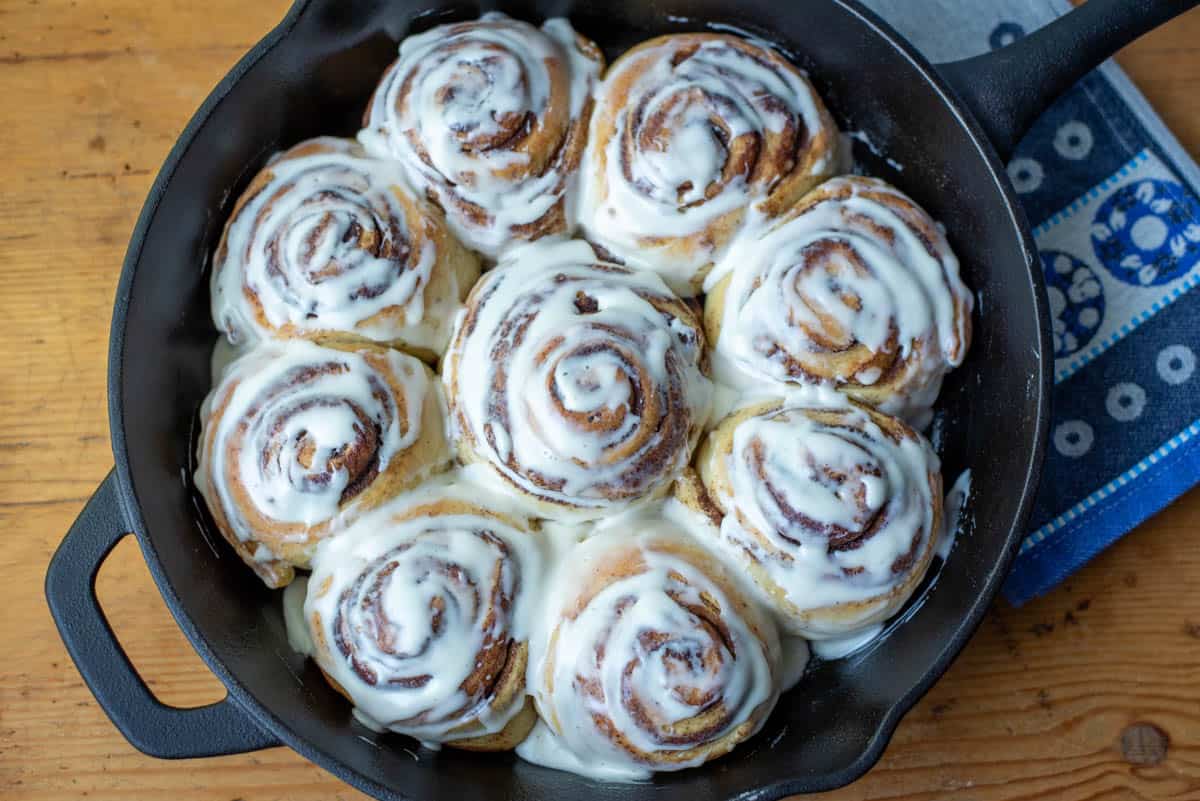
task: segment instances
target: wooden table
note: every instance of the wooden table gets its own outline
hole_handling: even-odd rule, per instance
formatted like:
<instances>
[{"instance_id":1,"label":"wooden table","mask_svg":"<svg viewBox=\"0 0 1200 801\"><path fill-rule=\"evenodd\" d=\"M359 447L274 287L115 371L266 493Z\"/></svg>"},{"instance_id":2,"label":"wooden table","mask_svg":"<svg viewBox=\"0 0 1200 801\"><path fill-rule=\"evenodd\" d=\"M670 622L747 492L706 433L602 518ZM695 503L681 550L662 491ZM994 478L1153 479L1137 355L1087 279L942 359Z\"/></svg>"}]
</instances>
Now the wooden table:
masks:
<instances>
[{"instance_id":1,"label":"wooden table","mask_svg":"<svg viewBox=\"0 0 1200 801\"><path fill-rule=\"evenodd\" d=\"M112 298L126 242L154 174L189 117L218 79L284 13L287 1L0 0L0 268L6 283L0 301L0 520L0 798L10 801L188 799L323 801L364 798L285 748L226 758L166 763L142 756L122 739L93 700L60 643L43 601L42 578L48 558L86 499L112 465L105 408L106 343ZM1200 799L1200 552L1192 535L1200 525L1200 492L1195 491L1112 548L1054 593L1017 611L998 602L971 644L943 680L907 717L878 767L857 784L821 798L1083 801L1105 799ZM103 567L99 594L133 660L163 702L198 706L224 694L171 621L131 538L127 538ZM1200 12L1194 12L1131 47L1119 59L1193 155L1200 150Z\"/></svg>"}]
</instances>

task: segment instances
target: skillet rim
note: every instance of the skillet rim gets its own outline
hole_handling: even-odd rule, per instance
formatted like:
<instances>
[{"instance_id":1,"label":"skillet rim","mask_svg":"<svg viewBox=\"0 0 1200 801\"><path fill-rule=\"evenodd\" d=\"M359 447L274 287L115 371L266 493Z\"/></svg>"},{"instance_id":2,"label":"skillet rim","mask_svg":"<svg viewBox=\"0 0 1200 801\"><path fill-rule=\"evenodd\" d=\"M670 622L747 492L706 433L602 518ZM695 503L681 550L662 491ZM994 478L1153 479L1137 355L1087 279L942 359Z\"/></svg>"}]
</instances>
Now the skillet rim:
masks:
<instances>
[{"instance_id":1,"label":"skillet rim","mask_svg":"<svg viewBox=\"0 0 1200 801\"><path fill-rule=\"evenodd\" d=\"M797 777L744 791L732 797L738 801L769 801L794 794L820 792L848 785L862 776L878 762L901 720L943 675L979 627L1017 553L1036 494L1048 439L1051 391L1053 383L1048 303L1031 228L995 149L969 108L935 67L884 20L855 0L830 0L858 19L876 37L908 61L965 131L988 170L1002 200L1024 259L1038 330L1039 347L1036 355L1039 372L1034 407L1034 441L1012 524L1006 536L1001 558L994 563L952 636L918 682L891 703L856 760L840 771L809 777ZM157 550L148 535L130 470L124 424L123 372L126 328L133 283L149 231L155 224L159 205L200 130L248 71L288 38L308 9L322 4L322 0L295 0L282 20L244 55L209 94L178 137L156 177L130 237L116 293L110 331L108 378L108 404L110 433L122 511L158 589L180 629L209 669L217 676L235 702L254 723L288 747L354 787L378 798L409 798L401 792L364 775L292 730L284 721L262 705L218 657L195 624L163 568Z\"/></svg>"}]
</instances>

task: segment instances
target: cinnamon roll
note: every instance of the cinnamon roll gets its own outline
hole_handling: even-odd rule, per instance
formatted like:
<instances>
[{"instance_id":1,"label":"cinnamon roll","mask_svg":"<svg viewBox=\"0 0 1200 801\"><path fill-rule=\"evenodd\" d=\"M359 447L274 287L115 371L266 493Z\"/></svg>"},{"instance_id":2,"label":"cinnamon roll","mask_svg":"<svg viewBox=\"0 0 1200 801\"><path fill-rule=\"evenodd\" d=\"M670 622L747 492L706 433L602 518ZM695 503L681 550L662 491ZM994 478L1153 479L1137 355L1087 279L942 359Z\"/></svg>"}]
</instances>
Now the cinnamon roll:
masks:
<instances>
[{"instance_id":1,"label":"cinnamon roll","mask_svg":"<svg viewBox=\"0 0 1200 801\"><path fill-rule=\"evenodd\" d=\"M676 34L656 38L636 46L615 61L598 92L582 174L581 222L587 237L626 264L659 272L674 290L687 296L698 293L704 278L744 222L749 207L771 219L836 170L839 133L830 115L804 74L766 44L722 34Z\"/></svg>"},{"instance_id":2,"label":"cinnamon roll","mask_svg":"<svg viewBox=\"0 0 1200 801\"><path fill-rule=\"evenodd\" d=\"M216 526L241 557L271 588L291 582L295 567L307 567L317 543L342 529L351 518L411 487L450 462L451 454L445 435L440 389L430 369L412 356L371 344L325 347L303 340L271 342L230 363L202 407L196 486L206 501Z\"/></svg>"},{"instance_id":3,"label":"cinnamon roll","mask_svg":"<svg viewBox=\"0 0 1200 801\"><path fill-rule=\"evenodd\" d=\"M592 537L568 554L541 610L528 682L543 723L517 753L529 761L612 779L643 778L655 771L673 771L695 766L723 755L760 729L779 697L780 650L777 632L767 615L746 597L718 560L666 520L633 522L640 530L615 529Z\"/></svg>"},{"instance_id":4,"label":"cinnamon roll","mask_svg":"<svg viewBox=\"0 0 1200 801\"><path fill-rule=\"evenodd\" d=\"M444 350L455 311L479 273L479 260L451 236L440 213L402 189L402 176L394 166L368 159L362 147L351 140L324 137L306 141L272 157L238 200L216 252L211 282L212 316L219 329L235 344L257 337L301 337L319 339L344 332L409 349L425 357L434 358Z\"/></svg>"},{"instance_id":5,"label":"cinnamon roll","mask_svg":"<svg viewBox=\"0 0 1200 801\"><path fill-rule=\"evenodd\" d=\"M698 450L696 465L702 487L683 480L677 490L682 501L708 514L719 527L718 540L735 563L744 568L788 632L816 640L844 636L865 630L895 613L916 589L929 565L942 530L943 506L939 461L926 440L900 420L854 402L830 389L800 391L783 400L763 401L738 410L717 425Z\"/></svg>"},{"instance_id":6,"label":"cinnamon roll","mask_svg":"<svg viewBox=\"0 0 1200 801\"><path fill-rule=\"evenodd\" d=\"M463 462L483 464L542 517L573 520L593 519L664 492L685 465L707 419L710 393L703 336L694 313L655 276L584 258L591 251L581 243L532 246L484 276L472 291L445 361L443 373L459 455Z\"/></svg>"},{"instance_id":7,"label":"cinnamon roll","mask_svg":"<svg viewBox=\"0 0 1200 801\"><path fill-rule=\"evenodd\" d=\"M538 599L543 557L530 522L481 500L478 491L451 486L426 486L368 515L318 549L304 607L313 657L332 685L354 703L358 715L383 728L417 738L432 747L442 743L472 750L509 750L525 737L537 717L524 691L529 649L525 623Z\"/></svg>"},{"instance_id":8,"label":"cinnamon roll","mask_svg":"<svg viewBox=\"0 0 1200 801\"><path fill-rule=\"evenodd\" d=\"M592 106L591 92L604 63L597 46L576 33L565 19L549 19L540 29L493 11L474 21L440 26L403 40L398 58L384 74L366 111L360 139L375 156L397 160L412 186L443 208L454 231L466 245L494 259L510 241L534 240L552 234L569 234L573 226L574 185Z\"/></svg>"},{"instance_id":9,"label":"cinnamon roll","mask_svg":"<svg viewBox=\"0 0 1200 801\"><path fill-rule=\"evenodd\" d=\"M924 427L945 374L963 361L970 341L973 298L959 276L959 265L940 226L910 198L881 180L861 177L838 177L815 189L762 236L740 248L705 301L704 324L714 348L718 379L736 386L760 386L762 382L831 384L855 398Z\"/></svg>"}]
</instances>

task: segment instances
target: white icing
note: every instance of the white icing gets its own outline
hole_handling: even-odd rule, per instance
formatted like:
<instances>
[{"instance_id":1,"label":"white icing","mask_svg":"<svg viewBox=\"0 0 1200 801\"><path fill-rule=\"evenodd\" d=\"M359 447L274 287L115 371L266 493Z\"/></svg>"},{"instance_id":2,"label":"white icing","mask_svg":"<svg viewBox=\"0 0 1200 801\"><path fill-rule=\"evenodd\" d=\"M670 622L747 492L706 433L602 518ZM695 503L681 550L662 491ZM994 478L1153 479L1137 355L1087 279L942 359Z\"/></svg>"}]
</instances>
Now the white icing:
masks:
<instances>
[{"instance_id":1,"label":"white icing","mask_svg":"<svg viewBox=\"0 0 1200 801\"><path fill-rule=\"evenodd\" d=\"M780 684L782 691L788 691L799 683L808 665L813 650L806 639L793 636L786 636L781 639L781 657Z\"/></svg>"},{"instance_id":2,"label":"white icing","mask_svg":"<svg viewBox=\"0 0 1200 801\"><path fill-rule=\"evenodd\" d=\"M708 416L711 385L700 369L702 335L682 320L668 316L650 301L677 302L656 275L569 259L584 252L574 245L532 245L485 276L472 294L475 316L462 320L448 359L446 377L457 436L470 435L477 451L504 479L531 496L560 504L564 515L595 517L628 505L670 482L686 464L695 438ZM653 471L642 469L642 462L660 446L660 437L671 437L670 452Z\"/></svg>"},{"instance_id":3,"label":"white icing","mask_svg":"<svg viewBox=\"0 0 1200 801\"><path fill-rule=\"evenodd\" d=\"M712 360L714 376L718 380L714 382L711 420L719 421L730 414L745 402L745 394L728 381L720 381L721 374L717 372L715 360Z\"/></svg>"},{"instance_id":4,"label":"white icing","mask_svg":"<svg viewBox=\"0 0 1200 801\"><path fill-rule=\"evenodd\" d=\"M714 370L718 380L736 386L753 385L765 379L777 382L820 380L797 373L787 358L820 365L823 354L862 345L875 354L887 349L889 338L896 335L900 359L911 361L918 372L879 408L917 422L928 422L928 409L936 398L944 374L965 357L965 321L958 306L971 307L972 297L960 279L957 259L939 232L928 243L891 208L856 191L848 199L820 201L806 212L761 232L745 235L708 277L707 289L732 273L725 297L720 337L715 347ZM833 375L834 383L869 386L881 379L880 369L872 366L851 374ZM909 200L882 182L874 182L869 189ZM891 242L879 237L863 220L891 232ZM846 180L834 178L824 186L835 191ZM820 249L831 244L843 250L823 255Z\"/></svg>"},{"instance_id":5,"label":"white icing","mask_svg":"<svg viewBox=\"0 0 1200 801\"><path fill-rule=\"evenodd\" d=\"M928 476L939 469L938 459L921 435L893 440L866 413L832 390L816 388L793 391L780 409L742 420L733 432L732 452L725 458L731 493L717 500L728 511L721 523L721 540L735 560L752 553L795 610L805 611L871 599L887 593L910 575L893 573L892 566L918 543L916 563L938 533L933 531L934 508ZM830 551L828 528L847 538L869 533L852 548ZM818 423L802 412L806 409L835 410L841 415L835 424ZM835 632L803 631L807 637L824 637ZM765 539L770 549L760 546L751 532Z\"/></svg>"},{"instance_id":6,"label":"white icing","mask_svg":"<svg viewBox=\"0 0 1200 801\"><path fill-rule=\"evenodd\" d=\"M647 517L636 534L621 525L596 534L569 552L550 587L534 637L528 681L543 721L549 722L518 748L518 755L538 764L614 781L648 779L652 769L677 770L702 763L707 756L702 747L694 757L678 762L650 763L617 746L596 724L596 717L610 720L630 748L644 755L684 751L698 744L669 741L671 727L700 714L718 702L724 706L728 723L705 742L717 741L778 697L779 644L770 622L757 634L722 587L693 563L654 546L655 539L682 537L682 532L669 522ZM613 548L627 548L632 540L640 545L643 565L636 573L618 578L599 590L577 615L565 612L596 572L603 571ZM719 608L728 634L727 644L689 608L705 608ZM579 689L582 680L600 689L602 699ZM635 698L648 721L639 721L629 707ZM546 675L551 655L554 669ZM707 699L697 704L689 695Z\"/></svg>"},{"instance_id":7,"label":"white icing","mask_svg":"<svg viewBox=\"0 0 1200 801\"><path fill-rule=\"evenodd\" d=\"M824 660L834 660L843 658L857 652L877 639L883 631L883 624L878 623L844 636L818 639L811 642L812 655Z\"/></svg>"},{"instance_id":8,"label":"white icing","mask_svg":"<svg viewBox=\"0 0 1200 801\"><path fill-rule=\"evenodd\" d=\"M568 203L568 220L573 219L574 175L563 174L557 161L540 167L531 159L549 157L508 147L514 119L536 126L562 125L557 146L583 113L602 66L581 49L566 19L550 19L540 29L491 11L474 23L443 25L402 41L400 54L377 88L360 141L373 155L397 160L412 187L440 198L452 230L467 245L493 258L517 235L513 229L536 222L562 198ZM453 195L487 214L486 224L472 219L449 200Z\"/></svg>"},{"instance_id":9,"label":"white icing","mask_svg":"<svg viewBox=\"0 0 1200 801\"><path fill-rule=\"evenodd\" d=\"M594 755L577 756L544 721L539 719L530 733L516 748L517 755L526 761L549 768L572 773L599 781L616 782L632 782L649 780L654 773L650 769L630 766L611 761L596 759Z\"/></svg>"},{"instance_id":10,"label":"white icing","mask_svg":"<svg viewBox=\"0 0 1200 801\"><path fill-rule=\"evenodd\" d=\"M297 576L284 590L282 594L283 617L289 645L294 652L310 657L314 652L313 643L304 616L303 608L308 585L308 576Z\"/></svg>"},{"instance_id":11,"label":"white icing","mask_svg":"<svg viewBox=\"0 0 1200 801\"><path fill-rule=\"evenodd\" d=\"M953 483L946 496L944 507L945 522L943 535L938 544L937 553L943 560L947 559L961 530L964 521L963 516L971 490L971 473L969 469L962 472Z\"/></svg>"},{"instance_id":12,"label":"white icing","mask_svg":"<svg viewBox=\"0 0 1200 801\"><path fill-rule=\"evenodd\" d=\"M354 720L365 728L377 734L383 733L388 730L384 725L356 707L352 709L351 713Z\"/></svg>"},{"instance_id":13,"label":"white icing","mask_svg":"<svg viewBox=\"0 0 1200 801\"><path fill-rule=\"evenodd\" d=\"M527 269L535 272L540 269L547 269L556 264L581 264L599 261L596 252L589 243L581 239L555 240L542 239L532 242L516 242L506 250L498 259L498 266L516 264L521 269Z\"/></svg>"},{"instance_id":14,"label":"white icing","mask_svg":"<svg viewBox=\"0 0 1200 801\"><path fill-rule=\"evenodd\" d=\"M366 515L337 537L323 541L317 551L304 612L310 629L320 619L320 630L313 639L328 645L315 653L319 665L345 690L361 713L386 728L432 744L501 730L521 708L521 701L496 709L487 688L496 677L483 675L484 690L471 698L462 686L477 667L482 650L525 641L544 570L544 555L535 533L513 527L489 511L491 498L472 488L436 481ZM401 521L396 517L416 507L448 498L469 504L479 511L422 515ZM452 730L475 722L482 728L463 734Z\"/></svg>"},{"instance_id":15,"label":"white icing","mask_svg":"<svg viewBox=\"0 0 1200 801\"><path fill-rule=\"evenodd\" d=\"M651 50L640 51L614 65L597 91L597 107L582 170L581 221L587 236L630 265L658 272L679 293L694 294L693 276L720 254L716 248L697 248L684 253L646 243L647 239L679 240L698 234L723 215L743 209L772 189L776 174L758 175L749 164L740 172L728 165L730 143L740 136L776 134L797 123L810 138L825 125L817 97L800 73L763 55L761 62L723 40L707 40L689 57L676 64L671 63L680 45L669 39ZM615 130L607 141L595 133L605 115L614 116ZM616 94L632 70L638 74L624 94Z\"/></svg>"},{"instance_id":16,"label":"white icing","mask_svg":"<svg viewBox=\"0 0 1200 801\"><path fill-rule=\"evenodd\" d=\"M214 346L210 361L210 369L214 384L218 383L226 368L235 361L246 354L257 341L253 339L249 344L235 345L226 337L219 337Z\"/></svg>"},{"instance_id":17,"label":"white icing","mask_svg":"<svg viewBox=\"0 0 1200 801\"><path fill-rule=\"evenodd\" d=\"M394 458L415 442L420 432L423 400L434 389L421 362L399 351L387 351L384 357L404 396L397 399L386 376L379 374L361 354L322 347L304 340L270 342L229 364L201 410L206 426L218 425L209 449L210 432L203 433L195 484L210 504L219 504L233 534L243 542L255 539L255 532L233 491L252 504L259 515L270 520L310 527L336 519L342 512L341 496L353 477L338 457L360 438L374 436L380 474ZM273 556L260 544L255 556L266 561ZM227 404L217 421L208 418L221 404ZM374 425L375 431L363 431L363 417ZM304 539L303 530L294 537Z\"/></svg>"},{"instance_id":18,"label":"white icing","mask_svg":"<svg viewBox=\"0 0 1200 801\"><path fill-rule=\"evenodd\" d=\"M295 149L278 154L266 166L273 178L250 198L228 222L223 258L215 264L211 287L213 320L237 344L289 325L302 333L318 331L352 331L379 341L404 340L411 345L437 350L445 345L449 323L421 325L427 314L440 319L451 316L447 308L425 309L425 291L437 258L434 246L416 226L425 226L424 220L410 219L396 193L402 191L403 176L392 164L368 159L360 146L349 140L326 137L301 143L297 148L316 148L315 152L297 155ZM366 322L384 310L401 310L402 321L387 319ZM254 297L271 328L264 329L248 296ZM456 290L448 295L452 303L459 296Z\"/></svg>"},{"instance_id":19,"label":"white icing","mask_svg":"<svg viewBox=\"0 0 1200 801\"><path fill-rule=\"evenodd\" d=\"M700 511L692 508L679 501L677 497L672 496L662 501L659 506L646 509L643 515L647 517L657 514L677 527L698 543L707 544L716 531L711 519Z\"/></svg>"}]
</instances>

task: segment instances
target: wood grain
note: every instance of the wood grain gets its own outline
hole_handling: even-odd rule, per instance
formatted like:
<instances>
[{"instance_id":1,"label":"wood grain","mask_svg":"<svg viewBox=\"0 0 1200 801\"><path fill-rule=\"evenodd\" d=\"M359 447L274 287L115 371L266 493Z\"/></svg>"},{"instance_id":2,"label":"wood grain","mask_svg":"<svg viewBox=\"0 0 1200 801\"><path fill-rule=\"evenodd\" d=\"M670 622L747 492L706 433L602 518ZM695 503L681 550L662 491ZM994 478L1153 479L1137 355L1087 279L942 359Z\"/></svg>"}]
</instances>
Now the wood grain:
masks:
<instances>
[{"instance_id":1,"label":"wood grain","mask_svg":"<svg viewBox=\"0 0 1200 801\"><path fill-rule=\"evenodd\" d=\"M0 267L6 280L0 303L0 514L5 546L0 557L0 798L11 801L171 799L175 801L323 801L364 798L285 748L220 759L162 762L142 756L126 744L91 698L58 640L41 595L46 560L111 463L105 409L104 363L111 302L124 247L154 173L197 104L244 51L284 13L286 1L0 0L0 149L5 191L0 192ZM999 602L956 665L903 722L879 766L854 786L818 797L838 801L953 799L957 801L1125 801L1131 799L1200 799L1200 553L1193 538L1200 525L1200 492L1193 492L1093 562L1064 587L1018 611ZM133 658L162 700L179 705L205 704L223 693L170 620L132 540L127 538L103 568L100 595ZM1192 154L1200 149L1200 13L1193 12L1127 50L1119 59Z\"/></svg>"}]
</instances>

